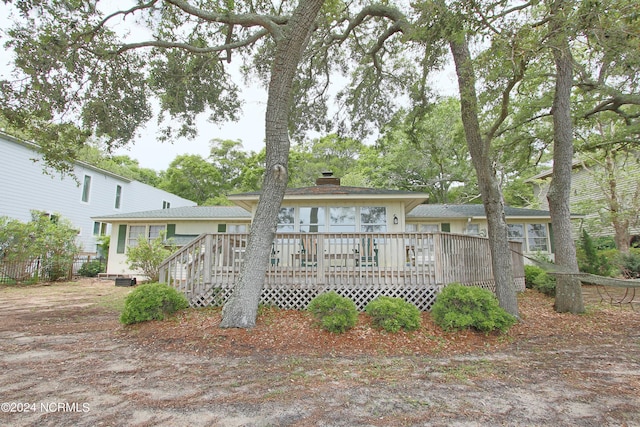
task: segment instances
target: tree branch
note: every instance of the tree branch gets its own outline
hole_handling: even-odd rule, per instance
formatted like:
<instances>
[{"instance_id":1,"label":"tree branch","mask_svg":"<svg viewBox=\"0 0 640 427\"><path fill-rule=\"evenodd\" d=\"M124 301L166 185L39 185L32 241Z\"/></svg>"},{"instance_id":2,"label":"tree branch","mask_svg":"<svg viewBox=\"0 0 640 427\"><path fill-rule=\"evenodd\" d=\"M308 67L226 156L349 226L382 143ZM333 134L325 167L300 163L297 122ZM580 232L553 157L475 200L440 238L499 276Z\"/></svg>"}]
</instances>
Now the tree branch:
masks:
<instances>
[{"instance_id":1,"label":"tree branch","mask_svg":"<svg viewBox=\"0 0 640 427\"><path fill-rule=\"evenodd\" d=\"M240 25L244 27L260 26L267 30L275 39L279 40L283 38L284 34L281 25L287 24L289 16L271 16L252 13L242 14L220 13L209 12L191 5L182 0L165 0L166 3L174 5L186 13L206 21L227 24Z\"/></svg>"},{"instance_id":2,"label":"tree branch","mask_svg":"<svg viewBox=\"0 0 640 427\"><path fill-rule=\"evenodd\" d=\"M515 75L510 80L502 93L501 107L499 115L492 127L488 130L487 137L490 142L494 138L497 131L501 124L505 121L509 114L510 93L519 81L523 79L526 66L524 60L521 60L518 64Z\"/></svg>"},{"instance_id":3,"label":"tree branch","mask_svg":"<svg viewBox=\"0 0 640 427\"><path fill-rule=\"evenodd\" d=\"M368 17L376 17L387 18L394 22L394 27L399 28L392 33L399 32L407 33L410 25L405 16L398 8L381 5L369 5L364 8L352 19L348 21L349 23L343 34L332 34L330 42L336 41L341 42L345 40L355 28L364 22ZM391 30L390 28L387 32Z\"/></svg>"},{"instance_id":4,"label":"tree branch","mask_svg":"<svg viewBox=\"0 0 640 427\"><path fill-rule=\"evenodd\" d=\"M232 43L226 43L222 45L207 47L197 47L187 43L173 42L158 40L152 40L135 43L124 44L114 53L119 54L126 51L144 47L156 47L166 49L176 48L185 50L197 54L204 54L223 51L227 51L238 48L248 46L260 39L268 34L268 30L263 28L244 40L240 40Z\"/></svg>"},{"instance_id":5,"label":"tree branch","mask_svg":"<svg viewBox=\"0 0 640 427\"><path fill-rule=\"evenodd\" d=\"M624 118L627 124L631 124L630 120L639 116L637 114L629 115L620 108L626 105L640 105L640 95L630 94L617 94L601 102L591 110L587 112L583 115L583 118L588 118L598 113L606 111L612 111Z\"/></svg>"}]
</instances>

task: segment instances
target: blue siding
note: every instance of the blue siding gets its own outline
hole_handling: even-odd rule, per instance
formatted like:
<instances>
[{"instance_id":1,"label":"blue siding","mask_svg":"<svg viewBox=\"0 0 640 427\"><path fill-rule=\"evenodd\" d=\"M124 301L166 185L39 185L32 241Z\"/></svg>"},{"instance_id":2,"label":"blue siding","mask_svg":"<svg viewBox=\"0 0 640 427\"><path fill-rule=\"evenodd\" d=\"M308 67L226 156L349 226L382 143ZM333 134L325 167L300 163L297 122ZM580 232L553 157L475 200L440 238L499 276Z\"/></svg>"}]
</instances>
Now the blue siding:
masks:
<instances>
[{"instance_id":1,"label":"blue siding","mask_svg":"<svg viewBox=\"0 0 640 427\"><path fill-rule=\"evenodd\" d=\"M30 144L21 142L0 132L0 215L25 221L31 220L30 210L36 210L57 213L71 221L80 231L78 238L85 252L94 252L96 248L96 239L93 234L94 221L90 218L97 216L157 209L161 209L164 200L170 202L172 207L195 206L194 202L185 199L136 181L132 181L87 165L76 164L74 172L78 182L69 176L62 177L56 172L44 173L43 163L35 160L41 159L40 155ZM88 202L82 202L84 175L91 176L91 185ZM118 185L122 187L120 209L115 209L116 197L116 189ZM110 226L106 234L110 234Z\"/></svg>"}]
</instances>

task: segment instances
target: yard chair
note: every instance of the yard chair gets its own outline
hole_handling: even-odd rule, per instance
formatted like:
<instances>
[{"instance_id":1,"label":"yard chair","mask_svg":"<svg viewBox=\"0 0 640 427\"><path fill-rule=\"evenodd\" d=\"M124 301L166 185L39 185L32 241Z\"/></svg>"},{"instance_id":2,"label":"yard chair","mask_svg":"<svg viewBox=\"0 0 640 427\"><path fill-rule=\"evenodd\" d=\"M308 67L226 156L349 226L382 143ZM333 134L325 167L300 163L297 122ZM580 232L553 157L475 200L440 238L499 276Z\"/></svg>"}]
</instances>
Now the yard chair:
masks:
<instances>
[{"instance_id":1,"label":"yard chair","mask_svg":"<svg viewBox=\"0 0 640 427\"><path fill-rule=\"evenodd\" d=\"M355 250L356 254L356 266L378 266L378 251L377 244L374 239L368 238L362 238L359 247Z\"/></svg>"},{"instance_id":2,"label":"yard chair","mask_svg":"<svg viewBox=\"0 0 640 427\"><path fill-rule=\"evenodd\" d=\"M302 267L316 267L318 262L317 257L317 240L311 236L306 236L301 239L300 259Z\"/></svg>"}]
</instances>

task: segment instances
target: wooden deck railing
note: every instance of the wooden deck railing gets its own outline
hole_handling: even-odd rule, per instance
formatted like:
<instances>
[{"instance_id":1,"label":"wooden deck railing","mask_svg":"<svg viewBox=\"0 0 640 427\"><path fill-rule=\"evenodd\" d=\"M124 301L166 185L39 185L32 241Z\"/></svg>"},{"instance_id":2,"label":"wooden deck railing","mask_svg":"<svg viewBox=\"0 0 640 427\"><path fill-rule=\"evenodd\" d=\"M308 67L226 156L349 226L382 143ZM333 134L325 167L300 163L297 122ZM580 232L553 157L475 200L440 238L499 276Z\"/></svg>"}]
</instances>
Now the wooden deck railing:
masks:
<instances>
[{"instance_id":1,"label":"wooden deck railing","mask_svg":"<svg viewBox=\"0 0 640 427\"><path fill-rule=\"evenodd\" d=\"M381 294L405 297L422 309L429 309L440 286L455 282L484 287L493 291L494 286L488 240L484 238L444 233L278 233L272 245L270 261L263 288L262 302L277 305L284 308L305 308L309 301L319 293L331 289L351 297L361 309L371 299ZM186 294L194 306L223 304L228 298L237 279L243 262L248 234L202 234L168 258L160 267L160 280L173 286ZM518 283L524 283L524 274L520 243L512 242L515 277Z\"/></svg>"}]
</instances>

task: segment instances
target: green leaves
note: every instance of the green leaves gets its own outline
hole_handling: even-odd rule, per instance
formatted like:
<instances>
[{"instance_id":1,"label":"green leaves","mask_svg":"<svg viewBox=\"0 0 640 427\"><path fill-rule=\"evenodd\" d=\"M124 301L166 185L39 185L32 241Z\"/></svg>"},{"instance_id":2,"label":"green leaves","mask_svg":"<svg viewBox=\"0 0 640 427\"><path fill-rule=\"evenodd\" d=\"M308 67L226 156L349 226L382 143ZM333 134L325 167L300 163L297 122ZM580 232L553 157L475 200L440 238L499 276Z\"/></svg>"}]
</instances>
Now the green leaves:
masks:
<instances>
[{"instance_id":1,"label":"green leaves","mask_svg":"<svg viewBox=\"0 0 640 427\"><path fill-rule=\"evenodd\" d=\"M26 223L17 220L4 217L0 217L0 257L17 267L11 269L15 275L14 279L20 281L31 276L32 262L37 258L40 265L44 266L44 279L55 280L66 276L73 262L74 257L80 250L76 243L77 231L68 220L57 215L48 215L43 212L32 211L32 220Z\"/></svg>"},{"instance_id":2,"label":"green leaves","mask_svg":"<svg viewBox=\"0 0 640 427\"><path fill-rule=\"evenodd\" d=\"M158 281L160 264L172 253L176 250L176 247L172 246L170 242L165 242L165 234L163 231L157 238L149 240L143 237L141 237L135 246L129 246L126 254L129 267L134 270L139 270L153 282Z\"/></svg>"},{"instance_id":3,"label":"green leaves","mask_svg":"<svg viewBox=\"0 0 640 427\"><path fill-rule=\"evenodd\" d=\"M120 321L124 324L131 324L154 320L161 320L177 311L188 308L189 304L185 296L173 288L165 284L157 283L147 283L139 286L128 295L125 301L124 309L120 317Z\"/></svg>"},{"instance_id":4,"label":"green leaves","mask_svg":"<svg viewBox=\"0 0 640 427\"><path fill-rule=\"evenodd\" d=\"M445 330L457 330L471 328L484 332L490 332L496 330L504 332L516 323L516 318L505 311L499 306L498 301L490 291L478 287L466 286L453 283L444 287L437 297L431 311L434 321Z\"/></svg>"}]
</instances>

